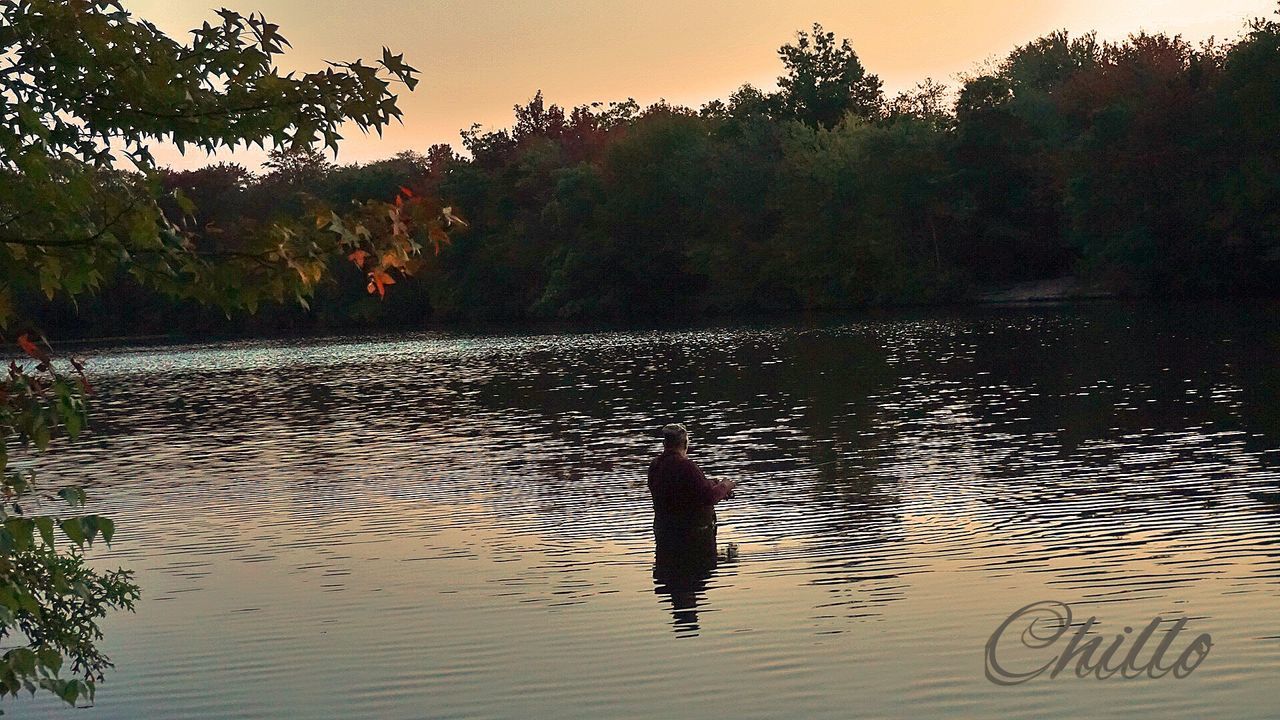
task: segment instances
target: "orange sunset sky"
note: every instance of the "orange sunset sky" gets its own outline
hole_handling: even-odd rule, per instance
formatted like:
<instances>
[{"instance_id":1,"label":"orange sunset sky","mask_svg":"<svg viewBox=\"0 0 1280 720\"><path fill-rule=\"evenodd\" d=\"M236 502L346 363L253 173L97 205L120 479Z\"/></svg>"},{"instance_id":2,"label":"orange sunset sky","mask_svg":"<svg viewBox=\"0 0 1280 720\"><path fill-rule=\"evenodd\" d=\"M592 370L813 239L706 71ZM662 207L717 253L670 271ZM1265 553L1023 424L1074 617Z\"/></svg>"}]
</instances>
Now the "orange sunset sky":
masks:
<instances>
[{"instance_id":1,"label":"orange sunset sky","mask_svg":"<svg viewBox=\"0 0 1280 720\"><path fill-rule=\"evenodd\" d=\"M424 73L418 91L401 97L405 125L391 127L381 139L352 129L341 149L339 162L363 162L444 141L458 146L458 131L477 122L490 129L509 125L512 107L542 89L547 99L563 106L633 97L643 105L661 98L695 107L710 98L725 97L745 81L770 89L780 69L775 49L816 20L852 42L867 68L882 78L889 94L929 77L953 85L957 76L1053 29L1096 30L1105 39L1119 39L1136 30L1161 31L1194 39L1237 37L1249 18L1272 14L1277 0L766 0L734 2L719 0L224 0L124 0L128 9L176 35L213 18L214 7L225 6L244 13L263 12L294 45L281 62L286 69L317 70L326 59L376 58L386 44ZM189 168L210 161L203 153L180 156L170 148L155 148L159 161ZM244 150L221 158L256 167L264 155Z\"/></svg>"}]
</instances>

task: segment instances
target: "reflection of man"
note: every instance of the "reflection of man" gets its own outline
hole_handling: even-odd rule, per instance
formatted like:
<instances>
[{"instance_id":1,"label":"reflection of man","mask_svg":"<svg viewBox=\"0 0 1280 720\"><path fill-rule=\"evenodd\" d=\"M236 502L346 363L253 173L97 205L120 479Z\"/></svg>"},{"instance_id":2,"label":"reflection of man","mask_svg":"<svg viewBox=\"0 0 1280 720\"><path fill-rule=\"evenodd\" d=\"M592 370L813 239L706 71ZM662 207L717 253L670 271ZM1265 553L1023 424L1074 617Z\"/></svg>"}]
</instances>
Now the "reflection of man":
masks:
<instances>
[{"instance_id":1,"label":"reflection of man","mask_svg":"<svg viewBox=\"0 0 1280 720\"><path fill-rule=\"evenodd\" d=\"M684 425L666 425L662 431L664 451L649 465L648 484L655 513L655 531L660 535L666 530L714 529L716 520L714 505L731 494L736 484L733 480L712 483L688 457L689 439Z\"/></svg>"},{"instance_id":2,"label":"reflection of man","mask_svg":"<svg viewBox=\"0 0 1280 720\"><path fill-rule=\"evenodd\" d=\"M716 532L713 526L707 529L669 530L657 534L653 575L656 595L670 603L674 629L680 635L696 634L699 629L698 609L708 587L708 581L717 568Z\"/></svg>"}]
</instances>

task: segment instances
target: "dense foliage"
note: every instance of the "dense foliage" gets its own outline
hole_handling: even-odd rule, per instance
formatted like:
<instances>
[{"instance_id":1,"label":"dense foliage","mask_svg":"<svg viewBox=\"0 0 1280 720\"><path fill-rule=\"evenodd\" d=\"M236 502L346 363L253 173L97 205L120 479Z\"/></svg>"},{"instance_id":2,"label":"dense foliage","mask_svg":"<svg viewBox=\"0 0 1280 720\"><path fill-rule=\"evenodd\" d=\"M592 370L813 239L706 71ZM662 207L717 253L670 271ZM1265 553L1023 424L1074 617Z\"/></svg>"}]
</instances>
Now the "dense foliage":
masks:
<instances>
[{"instance_id":1,"label":"dense foliage","mask_svg":"<svg viewBox=\"0 0 1280 720\"><path fill-rule=\"evenodd\" d=\"M771 94L749 86L696 110L661 104L642 109L631 101L563 110L538 96L518 108L511 129L463 132L464 158L445 145L365 165L335 166L314 152L280 152L262 175L231 164L168 174L164 182L198 201L202 220L235 232L299 211L303 197L320 197L333 204L389 198L403 186L441 206L465 206L471 225L385 303L373 302L346 282L323 288L310 315L286 307L235 320L162 303L126 282L74 316L66 309L45 319L102 335L179 328L194 332L380 325L420 325L430 320L559 318L626 319L961 300L1010 284L1075 276L1079 287L1123 295L1197 296L1276 295L1280 245L1280 22L1260 18L1232 43L1195 46L1178 37L1141 34L1115 44L1056 32L1014 49L1004 60L952 90L931 82L889 99L849 46L817 26L780 51L785 73Z\"/></svg>"},{"instance_id":2,"label":"dense foliage","mask_svg":"<svg viewBox=\"0 0 1280 720\"><path fill-rule=\"evenodd\" d=\"M265 300L304 304L335 264L355 276L359 287L375 295L412 270L424 246L440 247L449 240L444 228L460 222L448 209L403 189L364 202L331 207L318 198L290 195L289 214L230 216L222 227L155 167L148 145L158 141L210 150L256 144L287 148L301 155L314 145L336 147L343 124L374 131L399 118L393 82L412 90L417 72L385 48L377 65L343 61L309 74L281 74L274 61L289 44L265 18L222 10L217 24L206 23L182 43L128 13L118 0L0 0L0 332L21 351L0 379L0 636L7 648L0 658L0 697L44 689L73 704L91 697L109 662L99 649L99 621L111 609L131 609L139 591L127 570L101 571L86 565L83 550L97 540L110 542L116 530L109 518L74 512L86 499L75 487L52 492L36 485L29 464L31 451L43 451L59 436L75 439L85 429L91 388L79 359L56 360L33 323L52 302L71 303L127 283L150 294L151 302L191 300L229 310L253 309ZM308 172L296 163L280 167L282 177ZM58 499L71 503L71 512L57 512L47 504Z\"/></svg>"}]
</instances>

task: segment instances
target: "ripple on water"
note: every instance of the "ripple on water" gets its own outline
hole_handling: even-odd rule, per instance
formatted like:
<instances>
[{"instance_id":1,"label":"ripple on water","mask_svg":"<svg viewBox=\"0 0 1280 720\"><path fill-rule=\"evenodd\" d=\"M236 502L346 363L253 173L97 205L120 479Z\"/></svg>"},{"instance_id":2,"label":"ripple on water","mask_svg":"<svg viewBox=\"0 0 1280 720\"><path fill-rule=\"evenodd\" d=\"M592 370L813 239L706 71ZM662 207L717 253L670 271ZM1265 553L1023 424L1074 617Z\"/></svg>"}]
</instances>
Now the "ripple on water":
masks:
<instances>
[{"instance_id":1,"label":"ripple on water","mask_svg":"<svg viewBox=\"0 0 1280 720\"><path fill-rule=\"evenodd\" d=\"M1280 512L1249 495L1279 485L1280 405L1272 316L1185 314L1115 307L866 322L832 326L490 337L424 336L128 349L99 353L91 364L101 390L93 432L85 441L33 462L46 483L82 482L120 528L113 548L93 551L93 562L134 567L146 594L136 616L110 618L106 646L119 665L99 692L97 717L357 717L666 716L676 702L693 717L913 717L1269 717L1280 643L1268 619L1280 608ZM1105 634L1163 613L1215 634L1214 654L1191 680L1140 684L1052 681L1027 688L997 689L982 678L981 652L989 632L1017 606L1052 597L1102 619ZM738 550L690 573L656 572L643 477L657 426L672 419L691 425L694 455L712 475L740 479L742 487L721 511L720 539Z\"/></svg>"}]
</instances>

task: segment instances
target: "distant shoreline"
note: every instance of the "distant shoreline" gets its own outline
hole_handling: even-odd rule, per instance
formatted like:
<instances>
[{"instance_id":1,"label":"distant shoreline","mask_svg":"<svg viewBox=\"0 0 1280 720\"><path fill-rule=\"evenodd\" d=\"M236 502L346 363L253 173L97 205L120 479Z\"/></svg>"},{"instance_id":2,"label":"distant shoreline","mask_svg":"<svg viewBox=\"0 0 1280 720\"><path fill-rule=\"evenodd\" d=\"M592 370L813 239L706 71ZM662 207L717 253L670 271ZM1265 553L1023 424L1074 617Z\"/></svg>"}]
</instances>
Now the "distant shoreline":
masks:
<instances>
[{"instance_id":1,"label":"distant shoreline","mask_svg":"<svg viewBox=\"0 0 1280 720\"><path fill-rule=\"evenodd\" d=\"M1019 283L999 290L992 290L979 294L977 302L985 304L1016 304L1073 301L1113 300L1119 297L1116 293L1083 282L1073 276Z\"/></svg>"},{"instance_id":2,"label":"distant shoreline","mask_svg":"<svg viewBox=\"0 0 1280 720\"><path fill-rule=\"evenodd\" d=\"M179 332L91 337L51 334L50 344L64 348L123 347L299 340L327 338L389 338L438 334L445 336L470 336L568 334L604 332L649 332L690 331L731 327L823 326L872 321L911 319L915 316L932 317L937 313L952 314L1007 310L1017 310L1157 306L1171 309L1223 305L1233 306L1280 307L1280 302L1265 298L1238 297L1181 299L1125 296L1095 291L1067 277L992 289L965 300L942 303L893 304L858 308L693 315L682 320L624 321L515 320L507 321L438 321L419 326L311 327L282 331L196 334Z\"/></svg>"}]
</instances>

